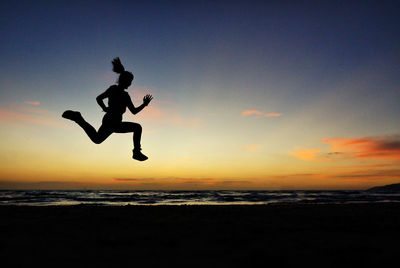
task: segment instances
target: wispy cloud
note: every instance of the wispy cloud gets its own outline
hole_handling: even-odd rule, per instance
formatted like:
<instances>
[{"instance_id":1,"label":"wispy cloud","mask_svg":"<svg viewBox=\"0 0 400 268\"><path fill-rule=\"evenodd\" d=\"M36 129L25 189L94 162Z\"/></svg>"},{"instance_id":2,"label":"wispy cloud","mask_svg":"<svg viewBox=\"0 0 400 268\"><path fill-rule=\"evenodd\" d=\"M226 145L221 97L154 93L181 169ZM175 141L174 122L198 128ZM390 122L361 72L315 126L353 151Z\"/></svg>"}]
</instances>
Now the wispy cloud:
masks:
<instances>
[{"instance_id":1,"label":"wispy cloud","mask_svg":"<svg viewBox=\"0 0 400 268\"><path fill-rule=\"evenodd\" d=\"M284 179L291 178L297 179L302 178L325 178L329 175L326 174L318 173L291 173L283 175L269 176L272 178Z\"/></svg>"},{"instance_id":2,"label":"wispy cloud","mask_svg":"<svg viewBox=\"0 0 400 268\"><path fill-rule=\"evenodd\" d=\"M377 179L382 178L396 178L400 177L400 169L389 169L387 170L361 170L353 172L344 173L335 175L335 177L340 178L373 178Z\"/></svg>"},{"instance_id":3,"label":"wispy cloud","mask_svg":"<svg viewBox=\"0 0 400 268\"><path fill-rule=\"evenodd\" d=\"M263 115L263 112L256 110L245 110L242 112L242 116L257 115Z\"/></svg>"},{"instance_id":4,"label":"wispy cloud","mask_svg":"<svg viewBox=\"0 0 400 268\"><path fill-rule=\"evenodd\" d=\"M290 155L303 160L336 160L334 161L357 159L400 160L400 135L393 135L389 136L366 137L352 138L337 138L323 139L321 143L330 145L328 151L317 148L306 148L298 146L294 152L289 153Z\"/></svg>"},{"instance_id":5,"label":"wispy cloud","mask_svg":"<svg viewBox=\"0 0 400 268\"><path fill-rule=\"evenodd\" d=\"M7 104L0 108L0 124L15 124L26 123L43 125L48 126L62 126L61 120L57 120L52 112L48 110L42 108L36 107L41 103L37 102L24 102L30 106L19 104Z\"/></svg>"},{"instance_id":6,"label":"wispy cloud","mask_svg":"<svg viewBox=\"0 0 400 268\"><path fill-rule=\"evenodd\" d=\"M372 137L352 138L342 138L324 139L323 142L331 145L331 151L336 152L343 153L350 157L354 158L363 159L385 159L400 160L400 135L395 135L391 136Z\"/></svg>"},{"instance_id":7,"label":"wispy cloud","mask_svg":"<svg viewBox=\"0 0 400 268\"><path fill-rule=\"evenodd\" d=\"M140 179L132 178L115 178L114 181L125 182L136 182L141 181Z\"/></svg>"},{"instance_id":8,"label":"wispy cloud","mask_svg":"<svg viewBox=\"0 0 400 268\"><path fill-rule=\"evenodd\" d=\"M253 115L267 117L279 117L283 115L280 113L265 113L261 111L257 110L245 110L240 114L243 116L248 116Z\"/></svg>"},{"instance_id":9,"label":"wispy cloud","mask_svg":"<svg viewBox=\"0 0 400 268\"><path fill-rule=\"evenodd\" d=\"M266 117L279 117L283 115L280 113L268 113L263 115Z\"/></svg>"},{"instance_id":10,"label":"wispy cloud","mask_svg":"<svg viewBox=\"0 0 400 268\"><path fill-rule=\"evenodd\" d=\"M37 106L41 104L40 103L39 101L25 101L25 104Z\"/></svg>"}]
</instances>

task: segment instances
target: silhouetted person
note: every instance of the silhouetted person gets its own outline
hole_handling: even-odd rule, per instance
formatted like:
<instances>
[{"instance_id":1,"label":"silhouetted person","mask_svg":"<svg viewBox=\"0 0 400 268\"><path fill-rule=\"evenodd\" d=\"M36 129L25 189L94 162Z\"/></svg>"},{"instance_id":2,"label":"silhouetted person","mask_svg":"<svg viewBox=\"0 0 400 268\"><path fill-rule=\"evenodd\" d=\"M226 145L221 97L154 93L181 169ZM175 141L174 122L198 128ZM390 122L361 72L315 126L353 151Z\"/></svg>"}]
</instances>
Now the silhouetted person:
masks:
<instances>
[{"instance_id":1,"label":"silhouetted person","mask_svg":"<svg viewBox=\"0 0 400 268\"><path fill-rule=\"evenodd\" d=\"M104 92L96 98L97 102L106 113L103 118L101 127L97 131L89 123L85 121L80 112L68 110L63 113L62 117L76 122L86 133L93 142L97 144L101 143L110 135L114 132L117 133L127 133L132 132L134 133L133 138L134 147L133 152L133 158L140 161L148 160L148 157L141 153L141 140L142 128L140 124L131 122L122 122L122 116L127 108L134 114L139 113L144 107L148 105L153 98L152 95L146 95L143 99L143 104L137 107L134 106L128 92L125 91L131 84L134 77L132 73L125 70L119 58L118 57L112 60L113 67L113 71L119 74L117 85L112 85ZM104 98L108 98L108 107L103 103Z\"/></svg>"}]
</instances>

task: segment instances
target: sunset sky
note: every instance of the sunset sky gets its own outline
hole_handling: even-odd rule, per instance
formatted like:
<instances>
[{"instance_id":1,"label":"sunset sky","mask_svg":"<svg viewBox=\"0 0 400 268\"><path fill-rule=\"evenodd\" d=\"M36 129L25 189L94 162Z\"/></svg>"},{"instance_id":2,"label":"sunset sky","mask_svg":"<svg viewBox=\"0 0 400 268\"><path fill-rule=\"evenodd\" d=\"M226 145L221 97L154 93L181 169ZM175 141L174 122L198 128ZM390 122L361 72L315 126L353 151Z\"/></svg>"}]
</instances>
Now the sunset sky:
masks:
<instances>
[{"instance_id":1,"label":"sunset sky","mask_svg":"<svg viewBox=\"0 0 400 268\"><path fill-rule=\"evenodd\" d=\"M400 3L396 1L137 1L3 1L0 5L1 62L0 83L0 189L283 189L364 189L374 186L400 182ZM111 60L116 56L136 77L128 91L135 105L141 105L144 94L153 94L154 98L150 105L137 115L125 112L123 120L141 123L143 128L142 147L149 160L141 163L132 159L132 134L113 134L100 145L93 144L79 126L61 117L62 112L69 109L80 111L85 119L97 129L104 114L94 99L116 81L117 75L112 70Z\"/></svg>"}]
</instances>

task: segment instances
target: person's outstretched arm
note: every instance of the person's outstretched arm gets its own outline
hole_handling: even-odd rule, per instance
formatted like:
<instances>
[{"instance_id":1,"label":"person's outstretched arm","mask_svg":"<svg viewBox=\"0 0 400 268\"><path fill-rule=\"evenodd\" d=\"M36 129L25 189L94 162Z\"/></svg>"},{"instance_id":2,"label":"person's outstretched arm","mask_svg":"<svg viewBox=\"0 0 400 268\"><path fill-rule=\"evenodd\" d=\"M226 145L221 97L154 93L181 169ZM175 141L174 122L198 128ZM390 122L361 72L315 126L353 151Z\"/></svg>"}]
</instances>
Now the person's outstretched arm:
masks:
<instances>
[{"instance_id":1,"label":"person's outstretched arm","mask_svg":"<svg viewBox=\"0 0 400 268\"><path fill-rule=\"evenodd\" d=\"M140 112L143 108L149 104L153 98L152 95L148 94L143 98L143 104L137 107L134 106L130 97L129 98L128 104L127 106L129 110L130 110L132 114L136 114Z\"/></svg>"},{"instance_id":2,"label":"person's outstretched arm","mask_svg":"<svg viewBox=\"0 0 400 268\"><path fill-rule=\"evenodd\" d=\"M107 89L106 91L99 95L96 99L97 102L104 112L107 112L108 111L108 107L104 105L103 99L107 98L109 97L109 93Z\"/></svg>"}]
</instances>

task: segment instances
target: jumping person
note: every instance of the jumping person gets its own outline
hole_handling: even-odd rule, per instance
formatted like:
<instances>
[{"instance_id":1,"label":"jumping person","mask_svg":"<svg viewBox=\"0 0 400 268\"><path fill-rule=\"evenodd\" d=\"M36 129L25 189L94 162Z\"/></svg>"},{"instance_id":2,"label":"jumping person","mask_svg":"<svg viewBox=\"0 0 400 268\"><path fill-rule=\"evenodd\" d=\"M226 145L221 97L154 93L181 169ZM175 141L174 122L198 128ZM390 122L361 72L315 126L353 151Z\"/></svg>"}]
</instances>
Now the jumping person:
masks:
<instances>
[{"instance_id":1,"label":"jumping person","mask_svg":"<svg viewBox=\"0 0 400 268\"><path fill-rule=\"evenodd\" d=\"M143 104L137 107L134 106L128 92L125 91L132 83L134 77L131 72L126 71L119 58L118 57L112 60L113 71L119 74L119 77L116 85L111 86L96 98L97 102L106 114L104 116L102 120L102 124L97 132L89 123L85 121L80 112L68 110L63 113L62 117L76 122L86 133L93 142L97 144L101 143L114 132L117 133L126 133L133 132L133 142L134 146L132 158L141 161L148 160L148 157L141 153L141 140L142 128L140 124L131 122L122 122L122 116L127 108L134 114L138 113L146 106L150 103L153 98L152 95L146 95L143 99ZM108 98L108 106L104 105L103 99Z\"/></svg>"}]
</instances>

